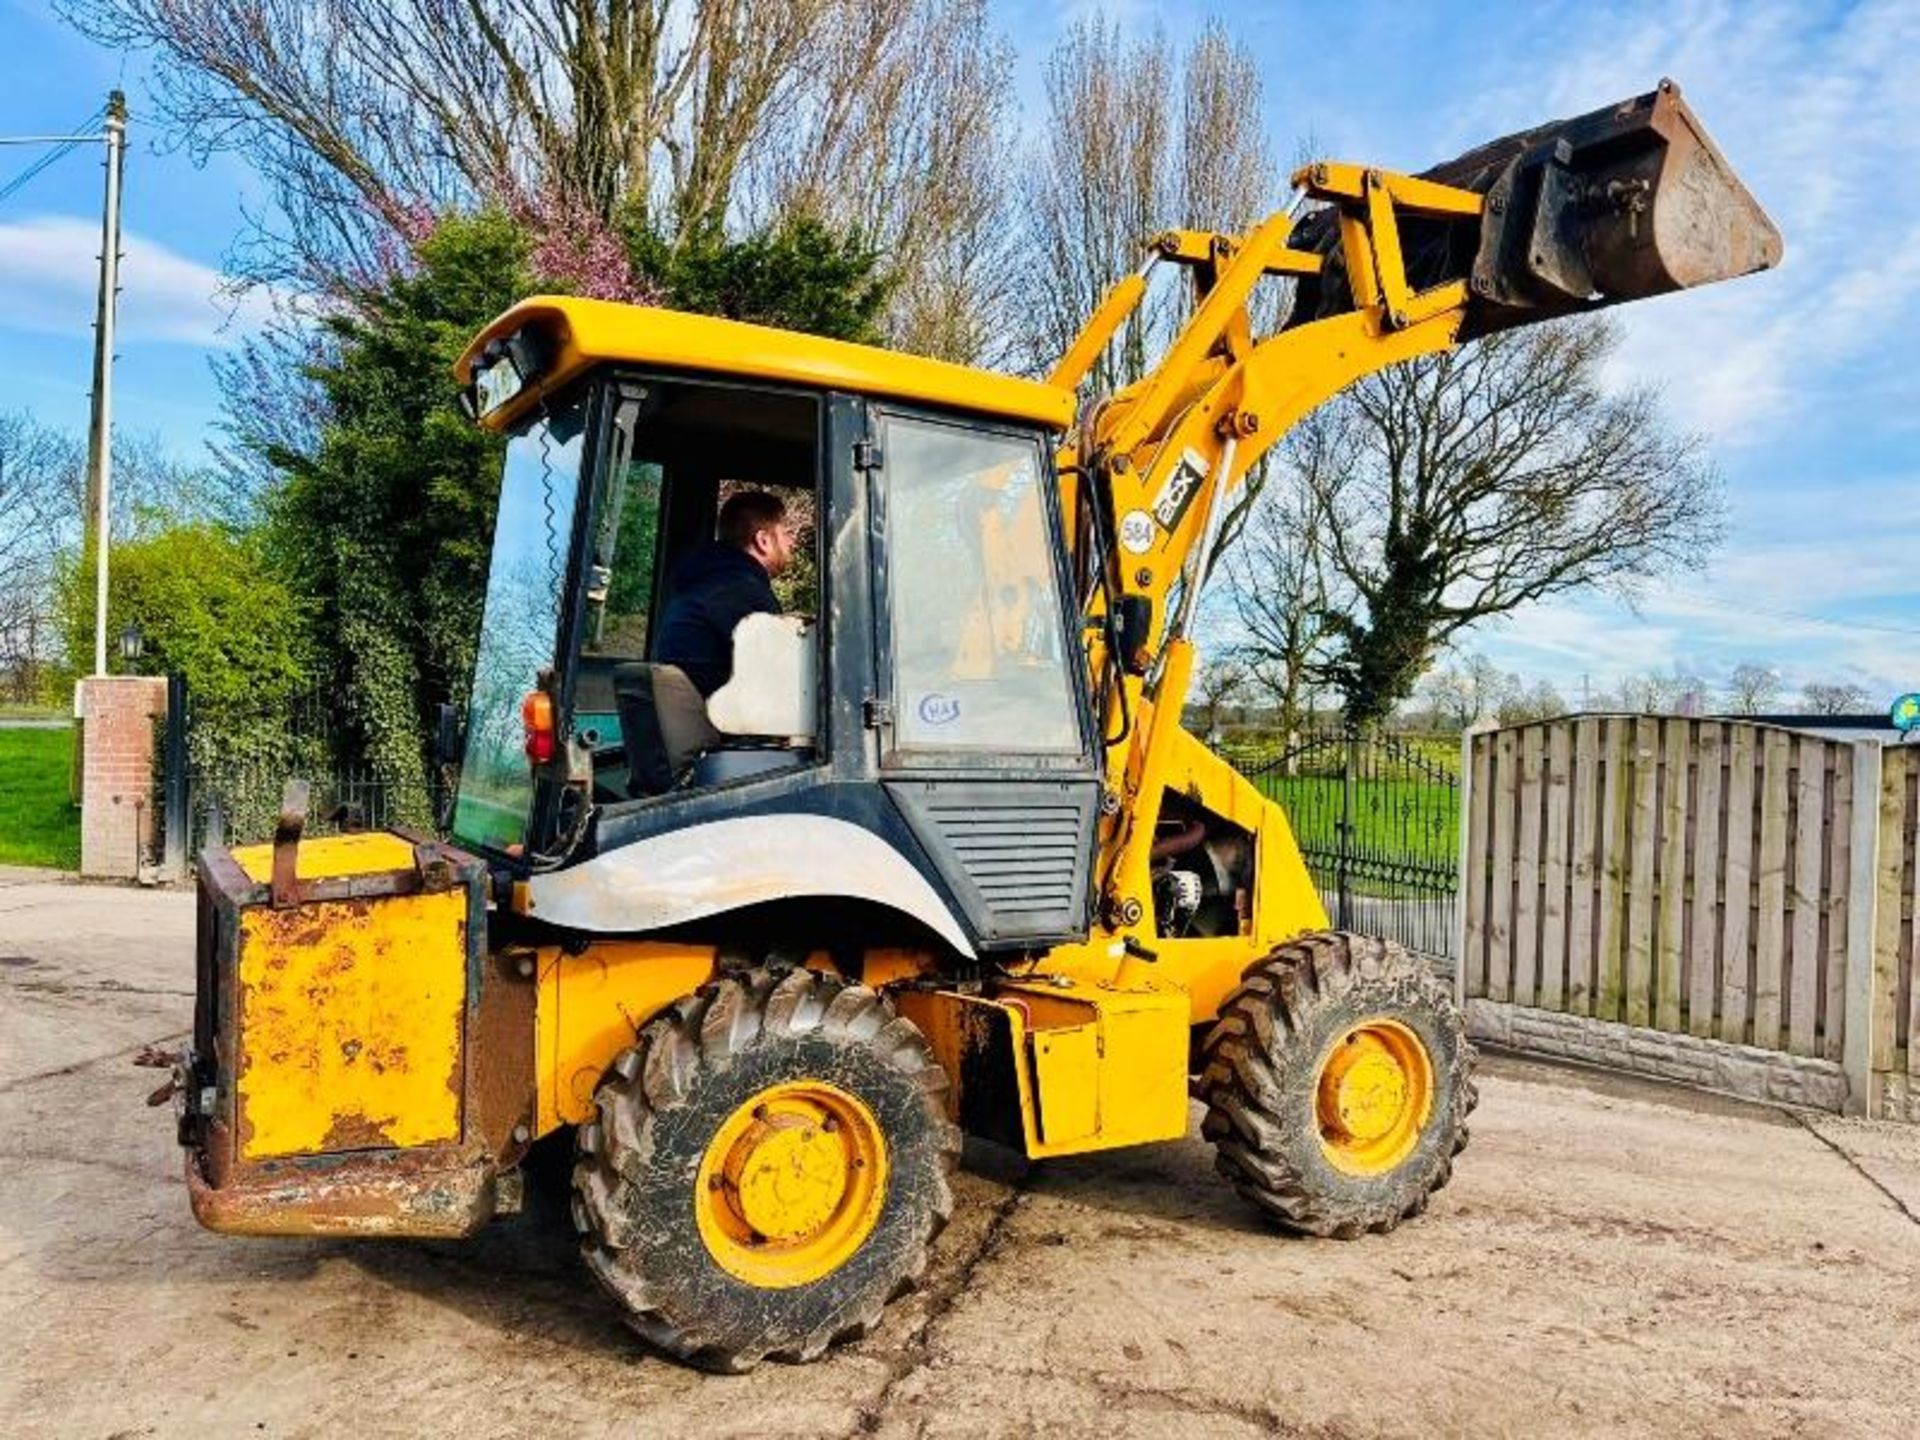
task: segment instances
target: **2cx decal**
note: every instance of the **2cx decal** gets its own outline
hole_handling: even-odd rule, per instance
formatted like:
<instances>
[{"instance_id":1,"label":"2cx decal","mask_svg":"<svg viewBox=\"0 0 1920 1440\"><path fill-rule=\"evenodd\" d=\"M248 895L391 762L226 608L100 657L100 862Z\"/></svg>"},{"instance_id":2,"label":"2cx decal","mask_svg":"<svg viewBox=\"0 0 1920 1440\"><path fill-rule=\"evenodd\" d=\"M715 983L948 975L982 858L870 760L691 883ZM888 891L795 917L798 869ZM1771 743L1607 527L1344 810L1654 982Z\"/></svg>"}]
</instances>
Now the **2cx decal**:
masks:
<instances>
[{"instance_id":1,"label":"2cx decal","mask_svg":"<svg viewBox=\"0 0 1920 1440\"><path fill-rule=\"evenodd\" d=\"M1189 448L1182 455L1178 464L1168 476L1152 504L1153 516L1163 528L1170 532L1176 529L1208 473L1208 462L1197 452Z\"/></svg>"}]
</instances>

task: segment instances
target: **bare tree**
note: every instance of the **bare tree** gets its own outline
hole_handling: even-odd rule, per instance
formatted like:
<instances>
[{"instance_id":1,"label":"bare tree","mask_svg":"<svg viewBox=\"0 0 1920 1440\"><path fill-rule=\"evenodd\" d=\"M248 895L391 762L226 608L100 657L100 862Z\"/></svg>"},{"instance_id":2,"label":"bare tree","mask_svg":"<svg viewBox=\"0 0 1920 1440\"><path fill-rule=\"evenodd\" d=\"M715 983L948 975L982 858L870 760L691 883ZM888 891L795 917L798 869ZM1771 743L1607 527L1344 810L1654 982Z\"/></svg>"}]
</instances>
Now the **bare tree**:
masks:
<instances>
[{"instance_id":1,"label":"bare tree","mask_svg":"<svg viewBox=\"0 0 1920 1440\"><path fill-rule=\"evenodd\" d=\"M1720 486L1697 438L1671 433L1650 390L1609 393L1600 372L1618 334L1606 321L1585 320L1506 332L1451 352L1376 373L1326 407L1350 458L1346 469L1326 481L1331 563L1359 601L1353 613L1334 617L1337 649L1325 668L1355 722L1376 722L1408 695L1440 646L1469 626L1556 593L1601 585L1629 595L1647 577L1693 563L1718 539L1722 509Z\"/></svg>"},{"instance_id":2,"label":"bare tree","mask_svg":"<svg viewBox=\"0 0 1920 1440\"><path fill-rule=\"evenodd\" d=\"M1808 713L1815 715L1836 715L1864 712L1871 706L1870 695L1863 686L1849 682L1809 682L1802 689L1802 705Z\"/></svg>"},{"instance_id":3,"label":"bare tree","mask_svg":"<svg viewBox=\"0 0 1920 1440\"><path fill-rule=\"evenodd\" d=\"M1729 676L1726 689L1728 712L1737 715L1759 715L1774 710L1781 688L1781 678L1777 667L1757 662L1744 662L1734 668Z\"/></svg>"},{"instance_id":4,"label":"bare tree","mask_svg":"<svg viewBox=\"0 0 1920 1440\"><path fill-rule=\"evenodd\" d=\"M1618 709L1632 713L1685 715L1701 713L1708 687L1702 678L1677 659L1667 671L1651 670L1624 678L1618 687L1615 702Z\"/></svg>"},{"instance_id":5,"label":"bare tree","mask_svg":"<svg viewBox=\"0 0 1920 1440\"><path fill-rule=\"evenodd\" d=\"M1246 669L1233 657L1225 657L1209 661L1201 668L1193 684L1195 707L1202 718L1201 730L1209 740L1217 738L1223 711L1243 690L1247 681Z\"/></svg>"},{"instance_id":6,"label":"bare tree","mask_svg":"<svg viewBox=\"0 0 1920 1440\"><path fill-rule=\"evenodd\" d=\"M1296 455L1310 475L1287 474L1281 484L1268 485L1245 514L1237 542L1220 557L1220 571L1233 623L1231 652L1246 669L1248 681L1275 704L1280 729L1289 737L1302 726L1310 711L1316 672L1330 634L1329 612L1334 602L1324 530L1328 516L1322 497L1328 488L1311 478L1340 459L1325 445L1300 447ZM1306 423L1310 434L1322 434L1311 417Z\"/></svg>"},{"instance_id":7,"label":"bare tree","mask_svg":"<svg viewBox=\"0 0 1920 1440\"><path fill-rule=\"evenodd\" d=\"M1517 675L1509 673L1505 678L1507 694L1495 709L1496 718L1502 726L1533 723L1553 719L1568 712L1566 703L1551 682L1542 679L1529 686Z\"/></svg>"},{"instance_id":8,"label":"bare tree","mask_svg":"<svg viewBox=\"0 0 1920 1440\"><path fill-rule=\"evenodd\" d=\"M1500 671L1486 656L1477 653L1464 656L1460 662L1435 669L1426 678L1424 687L1438 719L1447 728L1461 731L1481 721L1498 717L1521 691L1517 677Z\"/></svg>"},{"instance_id":9,"label":"bare tree","mask_svg":"<svg viewBox=\"0 0 1920 1440\"><path fill-rule=\"evenodd\" d=\"M980 337L929 323L926 308L951 316L959 302L928 299L980 280L940 247L949 231L990 229L999 129L1011 72L989 31L984 0L222 0L60 0L62 11L90 36L115 48L153 51L161 117L199 151L238 150L264 176L276 203L240 260L246 274L323 289L380 268L393 247L436 211L486 202L574 208L606 225L635 214L673 244L757 211L762 219L798 208L859 227L898 264L904 333L951 349Z\"/></svg>"},{"instance_id":10,"label":"bare tree","mask_svg":"<svg viewBox=\"0 0 1920 1440\"><path fill-rule=\"evenodd\" d=\"M84 449L73 438L40 425L23 413L0 412L0 692L20 701L36 699L47 667L58 651L54 596L55 573L62 547L77 537L83 488Z\"/></svg>"},{"instance_id":11,"label":"bare tree","mask_svg":"<svg viewBox=\"0 0 1920 1440\"><path fill-rule=\"evenodd\" d=\"M1237 234L1264 218L1278 194L1279 180L1261 124L1261 69L1217 21L1206 25L1181 57L1160 31L1132 41L1113 22L1091 18L1075 24L1049 57L1046 69L1047 125L1027 182L1027 205L1037 263L1025 324L1030 365L1043 369L1065 351L1112 284L1142 265L1149 240L1170 228L1197 228ZM1135 312L1089 378L1094 392L1109 392L1141 376L1172 321L1185 312L1185 298L1161 293Z\"/></svg>"}]
</instances>

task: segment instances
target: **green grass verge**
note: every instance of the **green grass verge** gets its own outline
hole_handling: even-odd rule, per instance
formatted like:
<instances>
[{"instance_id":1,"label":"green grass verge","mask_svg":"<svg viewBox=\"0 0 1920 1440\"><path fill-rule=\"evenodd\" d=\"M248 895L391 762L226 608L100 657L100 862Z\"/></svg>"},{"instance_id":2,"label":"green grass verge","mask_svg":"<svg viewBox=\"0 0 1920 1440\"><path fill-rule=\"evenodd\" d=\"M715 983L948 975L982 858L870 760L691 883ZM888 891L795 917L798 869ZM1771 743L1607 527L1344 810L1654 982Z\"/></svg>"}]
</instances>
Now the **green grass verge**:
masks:
<instances>
[{"instance_id":1,"label":"green grass verge","mask_svg":"<svg viewBox=\"0 0 1920 1440\"><path fill-rule=\"evenodd\" d=\"M69 783L74 737L72 728L54 729L0 729L0 863L78 870L80 851L80 813L70 802Z\"/></svg>"},{"instance_id":2,"label":"green grass verge","mask_svg":"<svg viewBox=\"0 0 1920 1440\"><path fill-rule=\"evenodd\" d=\"M1433 880L1440 873L1451 876L1456 865L1459 821L1458 792L1452 786L1424 781L1391 779L1355 781L1352 851L1357 857L1352 883L1356 893L1393 898L1420 898L1431 895ZM1254 784L1285 809L1296 838L1316 868L1325 869L1333 864L1327 857L1338 849L1343 783L1335 777L1266 775L1255 777ZM1430 867L1437 873L1425 883L1407 883L1384 877L1378 870L1400 865Z\"/></svg>"}]
</instances>

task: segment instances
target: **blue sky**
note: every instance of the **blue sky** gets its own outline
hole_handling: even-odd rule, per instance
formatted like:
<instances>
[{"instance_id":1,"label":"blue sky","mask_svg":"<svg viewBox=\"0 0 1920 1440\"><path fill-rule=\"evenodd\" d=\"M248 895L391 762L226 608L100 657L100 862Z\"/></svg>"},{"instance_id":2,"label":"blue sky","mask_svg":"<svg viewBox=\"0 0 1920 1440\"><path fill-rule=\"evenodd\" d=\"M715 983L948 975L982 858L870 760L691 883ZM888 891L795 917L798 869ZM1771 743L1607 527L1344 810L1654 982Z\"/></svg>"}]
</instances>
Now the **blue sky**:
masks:
<instances>
[{"instance_id":1,"label":"blue sky","mask_svg":"<svg viewBox=\"0 0 1920 1440\"><path fill-rule=\"evenodd\" d=\"M1847 4L1642 0L1621 4L1347 4L995 3L996 17L1018 49L1020 95L1035 115L1045 51L1076 14L1103 12L1135 28L1160 24L1177 39L1217 12L1264 64L1268 130L1283 158L1309 133L1327 154L1413 170L1506 131L1605 104L1672 75L1786 235L1787 261L1777 273L1618 310L1628 332L1618 378L1658 384L1676 422L1706 432L1727 485L1732 529L1725 547L1629 608L1604 597L1535 606L1469 641L1506 667L1580 695L1583 676L1598 690L1628 673L1680 665L1713 681L1745 659L1776 664L1789 688L1811 679L1856 680L1878 697L1920 684L1920 233L1920 0ZM217 295L222 261L260 190L244 166L217 156L201 167L145 120L144 60L105 53L65 31L42 0L0 0L0 135L61 129L91 112L114 83L125 83L134 110L118 404L122 424L160 431L177 451L197 450L217 412L207 357L245 332L258 311ZM0 379L9 403L75 429L84 423L100 171L92 153L72 155L0 206ZM0 149L0 184L28 160L22 151Z\"/></svg>"}]
</instances>

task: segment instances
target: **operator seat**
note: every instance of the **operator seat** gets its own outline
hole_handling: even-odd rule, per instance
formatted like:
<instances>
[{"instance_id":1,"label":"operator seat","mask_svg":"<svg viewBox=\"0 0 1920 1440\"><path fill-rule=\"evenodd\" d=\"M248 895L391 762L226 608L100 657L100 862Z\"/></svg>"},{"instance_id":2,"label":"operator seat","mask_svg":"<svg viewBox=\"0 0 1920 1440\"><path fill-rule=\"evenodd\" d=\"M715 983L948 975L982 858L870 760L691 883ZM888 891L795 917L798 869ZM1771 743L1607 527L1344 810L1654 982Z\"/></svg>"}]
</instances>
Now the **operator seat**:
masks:
<instances>
[{"instance_id":1,"label":"operator seat","mask_svg":"<svg viewBox=\"0 0 1920 1440\"><path fill-rule=\"evenodd\" d=\"M705 701L689 677L678 667L664 664L632 663L615 666L612 677L615 701L628 763L628 794L635 799L671 791L705 751L726 742L726 737L709 721Z\"/></svg>"}]
</instances>

